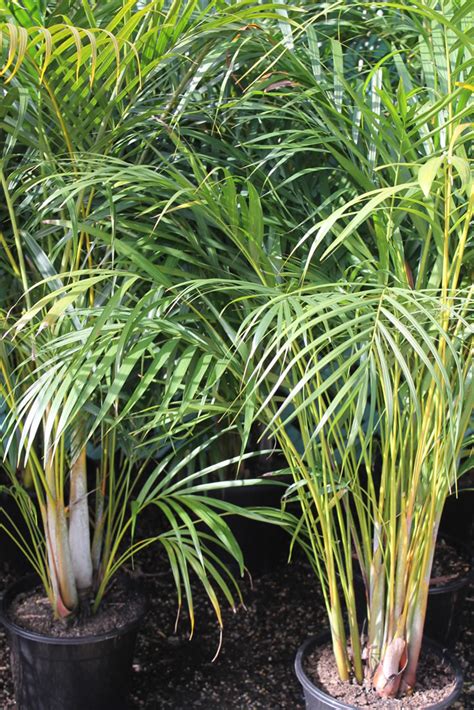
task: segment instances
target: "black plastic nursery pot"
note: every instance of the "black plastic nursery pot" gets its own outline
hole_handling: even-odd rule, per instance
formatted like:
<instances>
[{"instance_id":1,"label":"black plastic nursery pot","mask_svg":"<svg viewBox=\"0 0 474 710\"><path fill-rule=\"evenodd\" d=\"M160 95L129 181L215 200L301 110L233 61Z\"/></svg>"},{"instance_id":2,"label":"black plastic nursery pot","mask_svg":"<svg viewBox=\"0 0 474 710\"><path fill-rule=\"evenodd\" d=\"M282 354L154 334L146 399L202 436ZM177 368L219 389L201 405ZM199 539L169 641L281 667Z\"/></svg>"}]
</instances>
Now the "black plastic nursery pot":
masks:
<instances>
[{"instance_id":1,"label":"black plastic nursery pot","mask_svg":"<svg viewBox=\"0 0 474 710\"><path fill-rule=\"evenodd\" d=\"M110 632L92 636L73 638L55 638L27 630L12 622L8 617L9 606L18 595L30 591L37 583L37 578L30 576L12 585L6 592L0 604L0 620L7 629L11 656L11 664L18 710L126 710L128 706L128 693L135 645L139 626L145 613L145 605L139 618Z\"/></svg>"},{"instance_id":2,"label":"black plastic nursery pot","mask_svg":"<svg viewBox=\"0 0 474 710\"><path fill-rule=\"evenodd\" d=\"M462 624L462 611L466 594L473 574L469 576L464 576L451 582L430 588L424 630L427 637L449 648L453 648L460 635Z\"/></svg>"},{"instance_id":3,"label":"black plastic nursery pot","mask_svg":"<svg viewBox=\"0 0 474 710\"><path fill-rule=\"evenodd\" d=\"M238 515L228 515L226 519L242 551L246 566L252 575L258 575L271 571L277 565L287 559L289 551L291 539L287 532L275 525L257 521ZM282 489L279 485L267 485L263 486L256 486L228 488L223 490L223 498L228 502L243 508L273 507L279 509L281 501ZM229 560L230 567L233 568L235 563ZM235 572L239 571L235 566Z\"/></svg>"},{"instance_id":4,"label":"black plastic nursery pot","mask_svg":"<svg viewBox=\"0 0 474 710\"><path fill-rule=\"evenodd\" d=\"M470 584L473 578L473 568L472 551L464 542L460 542L461 538L456 538L449 535L442 535L446 542L458 551L460 557L470 564L466 572L458 577L438 584L430 584L426 617L424 627L424 633L430 639L450 648L453 648L460 635L462 623L462 614L465 597Z\"/></svg>"},{"instance_id":5,"label":"black plastic nursery pot","mask_svg":"<svg viewBox=\"0 0 474 710\"><path fill-rule=\"evenodd\" d=\"M305 641L298 650L295 661L295 671L298 679L303 688L306 710L347 709L356 710L361 707L347 704L332 697L317 687L306 674L304 668L305 660L314 649L327 643L331 637L329 631L320 635L312 637ZM423 710L441 710L451 707L461 693L463 684L463 674L457 662L452 655L435 642L425 639L423 642L424 648L428 648L446 661L452 668L455 675L455 685L452 692L441 702L424 706ZM409 700L400 707L409 709L410 705Z\"/></svg>"},{"instance_id":6,"label":"black plastic nursery pot","mask_svg":"<svg viewBox=\"0 0 474 710\"><path fill-rule=\"evenodd\" d=\"M465 475L461 479L457 495L453 494L447 498L444 508L440 526L441 533L447 535L450 539L462 540L467 547L472 549L472 543L474 540L474 517L472 513L474 505L474 470Z\"/></svg>"},{"instance_id":7,"label":"black plastic nursery pot","mask_svg":"<svg viewBox=\"0 0 474 710\"><path fill-rule=\"evenodd\" d=\"M16 543L11 539L9 535L2 532L2 536L0 548L0 563L4 563L19 576L27 573L30 568L25 556ZM0 524L9 525L9 521L12 521L18 531L24 535L28 534L27 528L24 520L17 505L11 496L0 491ZM34 502L34 496L31 497Z\"/></svg>"}]
</instances>

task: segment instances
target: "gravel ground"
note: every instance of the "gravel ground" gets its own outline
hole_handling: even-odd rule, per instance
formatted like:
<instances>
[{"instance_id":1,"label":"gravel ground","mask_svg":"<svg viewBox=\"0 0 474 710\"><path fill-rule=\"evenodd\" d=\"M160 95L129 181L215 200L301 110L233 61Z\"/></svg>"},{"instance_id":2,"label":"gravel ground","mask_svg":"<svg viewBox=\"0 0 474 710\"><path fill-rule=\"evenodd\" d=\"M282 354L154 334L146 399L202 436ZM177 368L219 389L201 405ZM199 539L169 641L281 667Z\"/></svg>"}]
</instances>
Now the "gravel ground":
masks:
<instances>
[{"instance_id":1,"label":"gravel ground","mask_svg":"<svg viewBox=\"0 0 474 710\"><path fill-rule=\"evenodd\" d=\"M224 613L224 635L222 649L216 661L211 662L219 643L219 632L213 613L201 592L196 588L196 626L193 640L189 641L186 616L183 612L178 632L174 633L176 603L169 573L157 556L150 555L146 569L147 574L142 573L143 584L153 602L138 644L134 666L131 699L131 710L139 708L186 710L190 708L221 709L225 710L264 709L270 710L303 708L300 689L293 672L295 650L302 640L324 628L324 613L317 584L305 563L297 562L289 566L281 562L269 572L243 582L245 606L234 613L227 608ZM464 630L455 650L465 672L465 683L463 695L455 708L474 709L474 645L473 641L474 589L470 589L466 602ZM15 707L9 676L8 657L3 632L0 636L0 709L5 710ZM3 569L4 584L9 582L10 573Z\"/></svg>"}]
</instances>

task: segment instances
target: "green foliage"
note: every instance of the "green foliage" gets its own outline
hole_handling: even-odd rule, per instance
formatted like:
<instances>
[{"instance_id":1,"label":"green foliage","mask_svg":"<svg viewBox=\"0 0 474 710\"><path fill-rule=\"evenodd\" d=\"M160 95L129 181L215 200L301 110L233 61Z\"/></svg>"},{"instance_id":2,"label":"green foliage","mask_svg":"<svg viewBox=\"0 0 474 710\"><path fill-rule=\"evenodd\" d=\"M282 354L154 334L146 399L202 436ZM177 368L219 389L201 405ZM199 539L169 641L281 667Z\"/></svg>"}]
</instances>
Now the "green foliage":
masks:
<instances>
[{"instance_id":1,"label":"green foliage","mask_svg":"<svg viewBox=\"0 0 474 710\"><path fill-rule=\"evenodd\" d=\"M286 526L307 553L324 591L340 676L361 679L366 668L381 695L393 695L414 686L435 538L445 498L456 486L472 442L468 435L472 408L472 180L469 151L472 140L473 10L468 0L325 4L189 2L48 3L40 26L11 3L2 3L3 101L0 110L3 206L1 274L10 287L2 292L2 395L6 411L3 442L15 496L29 517L16 464L21 462L37 491L46 530L50 505L65 506L74 435L101 447L92 545L98 602L117 567L146 544L159 541L168 556L180 599L184 592L192 619L192 577L197 574L221 620L217 589L233 604L238 593L219 562L217 550L226 549L242 567L240 551L225 521L231 504L203 495L217 486L213 476L220 470L234 470L251 452L255 427L284 454L292 481L283 498L299 502L301 516L265 510L251 514ZM153 540L134 540L139 512L156 505L168 529ZM365 651L355 613L354 569L358 565L366 582L368 623ZM54 597L49 554L34 532L32 559ZM239 445L218 462L217 443L238 435Z\"/></svg>"}]
</instances>

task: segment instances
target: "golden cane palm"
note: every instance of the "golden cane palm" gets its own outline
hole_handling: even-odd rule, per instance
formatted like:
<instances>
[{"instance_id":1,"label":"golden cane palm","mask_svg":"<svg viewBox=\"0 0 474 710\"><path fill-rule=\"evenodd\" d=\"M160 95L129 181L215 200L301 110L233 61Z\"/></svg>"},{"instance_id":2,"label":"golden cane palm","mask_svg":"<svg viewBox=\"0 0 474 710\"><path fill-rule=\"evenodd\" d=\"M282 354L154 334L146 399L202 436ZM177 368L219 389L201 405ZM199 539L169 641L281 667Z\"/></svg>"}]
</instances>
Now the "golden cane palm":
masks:
<instances>
[{"instance_id":1,"label":"golden cane palm","mask_svg":"<svg viewBox=\"0 0 474 710\"><path fill-rule=\"evenodd\" d=\"M326 198L316 205L290 255L300 261L300 291L288 282L244 322L236 353L246 342L247 416L265 419L268 432L277 437L295 478L294 494L302 505L302 518L294 533L308 552L323 585L340 677L346 679L352 670L361 682L365 655L376 690L385 697L413 690L420 651L432 560L439 521L446 497L456 486L472 441L468 435L473 402L472 369L472 180L468 150L472 138L470 78L473 64L469 3L444 3L441 11L416 3L411 7L382 3L365 8L373 17L371 28L385 44L388 54L373 66L361 55L362 77L344 71L353 50L349 37L316 48L314 41L302 48L313 64L287 51L277 66L285 70L286 84L262 114L265 127L273 127L271 150L258 166L289 165L293 151L315 147L327 165L310 164L284 181L281 196L314 176L315 189L326 182ZM361 654L361 638L355 614L352 555L356 555L366 583L368 622L365 654ZM314 285L315 266L324 271L330 276L344 275L330 288ZM298 450L288 431L296 422L302 441ZM256 103L268 79L264 76L254 93ZM268 142L268 131L254 138L259 146ZM325 30L314 25L315 39L323 39ZM248 304L261 298L249 288ZM351 643L347 650L343 607ZM244 288L235 293L237 304L243 300Z\"/></svg>"},{"instance_id":2,"label":"golden cane palm","mask_svg":"<svg viewBox=\"0 0 474 710\"><path fill-rule=\"evenodd\" d=\"M151 361L153 367L146 386L159 389L159 371L166 372L174 349L165 343L154 349L152 338L139 344L119 338L114 358L99 349L97 370L88 358L73 377L60 382L64 352L55 348L60 333L81 352L91 333L95 337L125 301L140 303L149 284L115 268L117 262L134 265L128 246L116 250L114 219L108 241L97 238L89 226L103 219L103 204L114 210L113 185L101 206L95 185L79 185L80 156L97 156L104 163L123 154L139 165L150 154L154 157L156 141L164 141L168 155L174 150L167 122L176 123L206 71L223 63L227 46L220 46L224 35L231 40L239 26L255 18L276 15L272 7L211 2L204 5L192 0L188 2L112 2L105 8L70 3L70 18L64 16L64 7L1 4L2 91L6 97L1 110L2 132L1 186L3 194L2 271L8 278L9 290L2 304L2 399L10 413L12 428L3 430L3 449L8 451L9 471L16 492L21 488L14 457L23 462L36 492L45 532L45 552L38 543L30 555L49 592L56 614L68 616L94 583L99 602L120 553L114 539L124 540L124 517L132 469L114 460L120 439L110 423L113 411L122 422L130 408L120 406L121 390L130 375ZM219 610L208 576L232 598L228 587L212 562L203 560L192 519L183 514L169 517L175 537L166 543L179 589L183 579L188 592L188 564L196 572ZM85 445L88 437L101 433L102 457L95 494L95 531L91 541ZM229 530L211 510L196 501L205 519L214 521L222 543L240 556ZM151 274L175 275L175 252L165 249L149 268ZM76 192L55 211L50 208L50 184L56 189L72 178ZM43 385L50 375L60 387L49 400ZM145 386L129 393L134 404L147 391ZM30 525L35 511L25 508ZM91 429L90 422L93 413L99 414ZM100 306L106 301L108 308L105 316ZM71 404L75 397L81 402L74 409ZM147 263L137 251L140 266Z\"/></svg>"}]
</instances>

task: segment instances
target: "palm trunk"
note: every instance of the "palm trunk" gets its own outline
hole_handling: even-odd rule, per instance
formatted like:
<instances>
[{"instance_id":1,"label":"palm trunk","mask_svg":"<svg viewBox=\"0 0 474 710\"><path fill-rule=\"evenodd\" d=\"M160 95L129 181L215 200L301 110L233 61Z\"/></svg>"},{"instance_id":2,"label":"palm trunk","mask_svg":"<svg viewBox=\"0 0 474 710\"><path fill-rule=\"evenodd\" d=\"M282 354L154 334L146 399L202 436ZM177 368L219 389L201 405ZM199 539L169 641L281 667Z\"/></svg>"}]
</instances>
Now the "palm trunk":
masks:
<instances>
[{"instance_id":1,"label":"palm trunk","mask_svg":"<svg viewBox=\"0 0 474 710\"><path fill-rule=\"evenodd\" d=\"M370 670L374 672L381 655L384 640L385 618L385 610L384 606L385 598L385 572L383 564L381 535L382 535L381 523L376 523L374 527L374 552L370 571L369 592L369 617L368 632L369 664Z\"/></svg>"},{"instance_id":2,"label":"palm trunk","mask_svg":"<svg viewBox=\"0 0 474 710\"><path fill-rule=\"evenodd\" d=\"M400 637L394 637L388 644L384 651L383 657L377 669L373 679L373 685L378 694L383 698L396 697L401 683L401 670L403 666L406 653L406 641Z\"/></svg>"},{"instance_id":3,"label":"palm trunk","mask_svg":"<svg viewBox=\"0 0 474 710\"><path fill-rule=\"evenodd\" d=\"M436 522L432 537L432 542L426 564L420 583L418 587L409 629L409 641L407 666L402 679L402 690L406 693L412 692L416 681L416 674L421 650L428 599L432 565L435 551L438 527Z\"/></svg>"},{"instance_id":4,"label":"palm trunk","mask_svg":"<svg viewBox=\"0 0 474 710\"><path fill-rule=\"evenodd\" d=\"M105 519L104 508L104 496L101 490L96 494L95 519L95 528L92 543L92 555L93 573L96 579L99 572L101 561L101 555L103 544Z\"/></svg>"},{"instance_id":5,"label":"palm trunk","mask_svg":"<svg viewBox=\"0 0 474 710\"><path fill-rule=\"evenodd\" d=\"M74 577L70 552L66 519L63 501L57 495L53 458L51 453L48 449L45 455L45 472L49 489L46 504L46 521L47 525L46 534L47 553L49 565L49 575L53 592L54 609L56 616L62 618L67 616L75 610L78 604L77 590Z\"/></svg>"},{"instance_id":6,"label":"palm trunk","mask_svg":"<svg viewBox=\"0 0 474 710\"><path fill-rule=\"evenodd\" d=\"M69 520L69 542L72 558L72 565L74 576L78 591L81 597L87 596L92 587L93 568L92 564L90 534L90 525L87 492L86 448L81 439L81 429L76 429L73 434L71 445L71 458Z\"/></svg>"},{"instance_id":7,"label":"palm trunk","mask_svg":"<svg viewBox=\"0 0 474 710\"><path fill-rule=\"evenodd\" d=\"M329 610L329 618L333 650L339 676L342 681L348 681L350 677L349 673L350 669L347 653L347 644L343 618L339 599L336 592L336 596L331 595L331 609Z\"/></svg>"}]
</instances>

